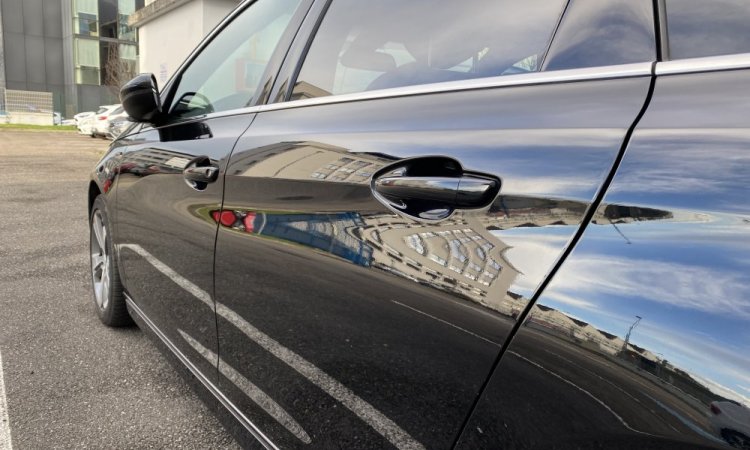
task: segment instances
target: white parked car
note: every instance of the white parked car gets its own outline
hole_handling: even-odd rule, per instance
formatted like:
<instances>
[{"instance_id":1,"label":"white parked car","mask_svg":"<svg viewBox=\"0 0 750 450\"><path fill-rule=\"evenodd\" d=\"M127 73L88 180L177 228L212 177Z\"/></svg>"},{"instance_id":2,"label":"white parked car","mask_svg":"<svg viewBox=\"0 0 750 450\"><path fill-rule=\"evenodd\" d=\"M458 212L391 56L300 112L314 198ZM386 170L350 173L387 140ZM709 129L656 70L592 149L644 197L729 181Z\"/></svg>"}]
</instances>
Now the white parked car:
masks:
<instances>
[{"instance_id":1,"label":"white parked car","mask_svg":"<svg viewBox=\"0 0 750 450\"><path fill-rule=\"evenodd\" d=\"M80 122L85 118L93 115L96 113L93 111L88 111L84 112L81 112L73 116L76 126L80 127Z\"/></svg>"},{"instance_id":2,"label":"white parked car","mask_svg":"<svg viewBox=\"0 0 750 450\"><path fill-rule=\"evenodd\" d=\"M92 128L92 134L95 136L99 136L106 137L109 129L110 120L113 116L117 116L123 113L123 108L118 104L113 105L106 105L101 107L94 117Z\"/></svg>"},{"instance_id":3,"label":"white parked car","mask_svg":"<svg viewBox=\"0 0 750 450\"><path fill-rule=\"evenodd\" d=\"M93 123L97 115L93 114L82 118L78 120L78 125L77 123L79 134L87 135L95 138L93 131Z\"/></svg>"},{"instance_id":4,"label":"white parked car","mask_svg":"<svg viewBox=\"0 0 750 450\"><path fill-rule=\"evenodd\" d=\"M750 449L750 409L733 401L715 401L710 404L711 415L709 418L714 431L732 446L741 449Z\"/></svg>"},{"instance_id":5,"label":"white parked car","mask_svg":"<svg viewBox=\"0 0 750 450\"><path fill-rule=\"evenodd\" d=\"M98 110L94 112L95 111L84 112L77 114L74 117L77 122L77 126L80 134L87 135L92 137L96 137L95 136L93 128L94 122L100 114L105 114L108 110L110 106L100 106Z\"/></svg>"}]
</instances>

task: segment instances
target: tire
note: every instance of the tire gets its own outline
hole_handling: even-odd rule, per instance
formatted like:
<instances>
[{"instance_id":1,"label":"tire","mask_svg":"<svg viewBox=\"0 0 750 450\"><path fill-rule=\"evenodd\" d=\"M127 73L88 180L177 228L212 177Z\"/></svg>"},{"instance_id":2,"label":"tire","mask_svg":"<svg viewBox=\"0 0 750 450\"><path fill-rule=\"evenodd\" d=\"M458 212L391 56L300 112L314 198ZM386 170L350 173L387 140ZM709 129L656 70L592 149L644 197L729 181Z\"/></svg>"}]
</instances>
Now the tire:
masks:
<instances>
[{"instance_id":1,"label":"tire","mask_svg":"<svg viewBox=\"0 0 750 450\"><path fill-rule=\"evenodd\" d=\"M127 310L124 293L119 276L119 271L114 254L114 248L109 231L111 229L104 200L100 194L94 201L89 222L90 234L90 266L92 281L92 292L95 306L99 319L107 326L116 327L131 326L133 322Z\"/></svg>"}]
</instances>

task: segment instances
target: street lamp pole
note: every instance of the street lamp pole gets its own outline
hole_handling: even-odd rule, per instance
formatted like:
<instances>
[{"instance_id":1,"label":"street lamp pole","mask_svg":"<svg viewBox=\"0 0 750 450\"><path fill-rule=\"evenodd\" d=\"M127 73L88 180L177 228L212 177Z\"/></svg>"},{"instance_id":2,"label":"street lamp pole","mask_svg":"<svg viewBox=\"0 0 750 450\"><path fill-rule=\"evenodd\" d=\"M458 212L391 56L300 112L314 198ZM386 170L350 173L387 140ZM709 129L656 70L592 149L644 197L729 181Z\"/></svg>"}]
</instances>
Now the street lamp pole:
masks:
<instances>
[{"instance_id":1,"label":"street lamp pole","mask_svg":"<svg viewBox=\"0 0 750 450\"><path fill-rule=\"evenodd\" d=\"M635 316L636 318L635 322L630 326L625 338L621 353L625 353L627 350L627 345L628 347L630 337L633 330L639 323L642 319L640 316Z\"/></svg>"}]
</instances>

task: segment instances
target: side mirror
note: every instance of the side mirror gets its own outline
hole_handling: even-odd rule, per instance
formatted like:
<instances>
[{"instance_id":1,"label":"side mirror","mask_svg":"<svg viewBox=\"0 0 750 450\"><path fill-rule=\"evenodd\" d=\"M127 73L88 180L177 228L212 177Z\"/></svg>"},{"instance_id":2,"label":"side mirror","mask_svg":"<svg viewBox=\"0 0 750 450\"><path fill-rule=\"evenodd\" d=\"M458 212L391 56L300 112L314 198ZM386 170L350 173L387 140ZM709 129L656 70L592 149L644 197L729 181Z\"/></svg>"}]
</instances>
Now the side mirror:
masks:
<instances>
[{"instance_id":1,"label":"side mirror","mask_svg":"<svg viewBox=\"0 0 750 450\"><path fill-rule=\"evenodd\" d=\"M120 97L121 103L124 109L134 122L152 122L160 116L162 112L160 98L156 78L151 72L138 75L123 86L120 91Z\"/></svg>"}]
</instances>

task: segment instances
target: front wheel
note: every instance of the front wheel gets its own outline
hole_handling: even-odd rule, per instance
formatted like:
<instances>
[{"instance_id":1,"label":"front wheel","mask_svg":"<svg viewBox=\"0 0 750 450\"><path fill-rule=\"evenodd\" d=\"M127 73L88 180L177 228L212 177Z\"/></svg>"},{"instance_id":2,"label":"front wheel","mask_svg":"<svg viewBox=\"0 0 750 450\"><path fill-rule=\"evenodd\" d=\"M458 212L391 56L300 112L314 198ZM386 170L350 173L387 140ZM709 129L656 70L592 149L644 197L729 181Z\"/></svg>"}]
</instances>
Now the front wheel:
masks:
<instances>
[{"instance_id":1,"label":"front wheel","mask_svg":"<svg viewBox=\"0 0 750 450\"><path fill-rule=\"evenodd\" d=\"M131 325L133 322L127 310L126 304L113 249L109 223L104 200L100 194L93 203L90 219L90 253L93 294L97 312L100 320L108 326L117 327Z\"/></svg>"}]
</instances>

